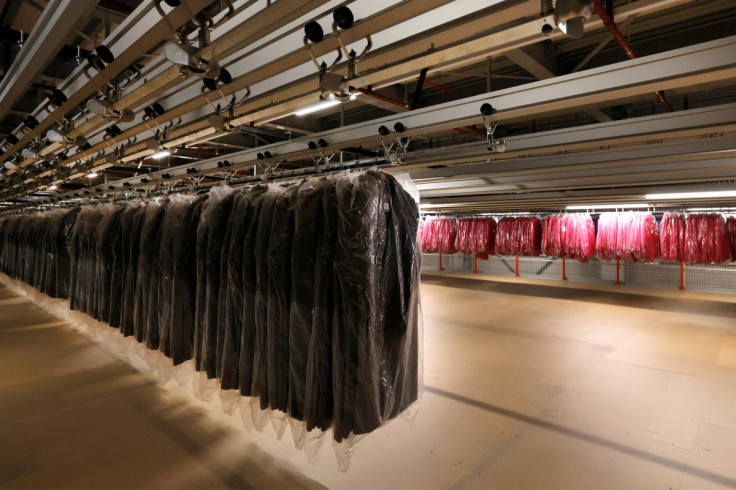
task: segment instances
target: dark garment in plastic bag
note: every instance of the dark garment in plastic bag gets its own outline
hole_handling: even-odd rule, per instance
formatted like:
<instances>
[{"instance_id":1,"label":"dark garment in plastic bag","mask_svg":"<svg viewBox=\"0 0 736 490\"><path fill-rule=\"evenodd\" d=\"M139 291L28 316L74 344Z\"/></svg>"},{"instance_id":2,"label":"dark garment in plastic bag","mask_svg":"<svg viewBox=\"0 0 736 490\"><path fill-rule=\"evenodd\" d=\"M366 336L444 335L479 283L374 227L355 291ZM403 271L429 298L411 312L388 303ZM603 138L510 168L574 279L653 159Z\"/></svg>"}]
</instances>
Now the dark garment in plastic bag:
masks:
<instances>
[{"instance_id":1,"label":"dark garment in plastic bag","mask_svg":"<svg viewBox=\"0 0 736 490\"><path fill-rule=\"evenodd\" d=\"M332 386L333 331L334 308L334 258L337 233L338 205L335 182L327 179L322 185L322 195L320 211L315 220L319 227L319 233L316 246L315 257L313 304L311 312L311 329L306 371L304 402L304 418L308 432L318 427L322 431L327 430L333 422L334 400Z\"/></svg>"},{"instance_id":2,"label":"dark garment in plastic bag","mask_svg":"<svg viewBox=\"0 0 736 490\"><path fill-rule=\"evenodd\" d=\"M145 204L145 210L141 227L138 251L137 271L133 310L133 330L135 338L138 342L145 342L150 348L158 338L158 331L153 334L156 338L152 337L149 331L149 312L151 308L156 309L158 305L149 305L152 283L152 269L158 261L156 254L156 243L165 208L158 201L150 201Z\"/></svg>"},{"instance_id":3,"label":"dark garment in plastic bag","mask_svg":"<svg viewBox=\"0 0 736 490\"><path fill-rule=\"evenodd\" d=\"M254 380L253 376L255 357L256 319L256 293L257 287L256 256L255 252L260 216L266 190L264 186L247 193L248 204L244 218L245 226L242 250L242 286L243 290L242 309L242 327L240 341L239 373L238 380L241 396L251 396Z\"/></svg>"},{"instance_id":4,"label":"dark garment in plastic bag","mask_svg":"<svg viewBox=\"0 0 736 490\"><path fill-rule=\"evenodd\" d=\"M225 233L234 197L233 191L228 187L213 187L210 192L201 214L197 235L197 270L198 274L197 289L197 308L195 328L194 351L195 369L205 372L208 378L215 378L217 362L216 354L217 344L218 298L220 286L220 261Z\"/></svg>"},{"instance_id":5,"label":"dark garment in plastic bag","mask_svg":"<svg viewBox=\"0 0 736 490\"><path fill-rule=\"evenodd\" d=\"M295 419L304 421L304 410L307 376L307 369L313 321L313 308L315 308L317 249L319 238L323 232L321 227L322 203L326 186L324 181L317 179L309 179L299 186L294 212L294 229L292 241L291 268L291 300L289 316L289 379L288 414Z\"/></svg>"},{"instance_id":6,"label":"dark garment in plastic bag","mask_svg":"<svg viewBox=\"0 0 736 490\"><path fill-rule=\"evenodd\" d=\"M120 226L120 218L123 208L114 204L105 204L98 207L103 215L96 229L97 234L95 238L96 268L96 303L92 316L103 322L110 322L110 304L112 285L112 280L114 260L114 242Z\"/></svg>"},{"instance_id":7,"label":"dark garment in plastic bag","mask_svg":"<svg viewBox=\"0 0 736 490\"><path fill-rule=\"evenodd\" d=\"M372 431L417 399L418 393L417 357L400 359L402 351L416 349L416 298L412 293L418 277L419 258L416 248L418 213L415 201L387 174L368 172L359 176L337 179L338 231L334 263L335 299L333 346L334 437L339 442L352 434L364 434ZM407 270L416 272L403 277ZM402 263L406 257L411 257L407 264Z\"/></svg>"},{"instance_id":8,"label":"dark garment in plastic bag","mask_svg":"<svg viewBox=\"0 0 736 490\"><path fill-rule=\"evenodd\" d=\"M268 251L273 221L273 214L275 203L279 193L273 186L269 186L268 190L262 197L260 206L254 246L255 281L255 294L253 352L253 361L251 391L251 396L259 398L260 408L265 410L269 407L268 392L268 352L267 319L268 297Z\"/></svg>"}]
</instances>

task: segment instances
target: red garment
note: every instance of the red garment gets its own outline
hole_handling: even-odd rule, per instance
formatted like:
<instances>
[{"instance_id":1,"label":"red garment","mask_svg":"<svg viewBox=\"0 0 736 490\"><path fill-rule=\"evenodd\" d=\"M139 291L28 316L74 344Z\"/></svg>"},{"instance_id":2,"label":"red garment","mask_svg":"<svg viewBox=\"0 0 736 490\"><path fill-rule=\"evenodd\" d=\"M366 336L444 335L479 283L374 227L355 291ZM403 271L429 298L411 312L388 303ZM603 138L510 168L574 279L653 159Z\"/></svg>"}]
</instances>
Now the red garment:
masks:
<instances>
[{"instance_id":1,"label":"red garment","mask_svg":"<svg viewBox=\"0 0 736 490\"><path fill-rule=\"evenodd\" d=\"M542 228L542 221L537 217L505 217L499 220L496 235L496 254L502 255L537 256L541 255Z\"/></svg>"},{"instance_id":2,"label":"red garment","mask_svg":"<svg viewBox=\"0 0 736 490\"><path fill-rule=\"evenodd\" d=\"M426 253L434 253L453 254L457 252L455 245L458 228L457 227L457 220L453 218L439 218L426 221L422 227L422 250Z\"/></svg>"},{"instance_id":3,"label":"red garment","mask_svg":"<svg viewBox=\"0 0 736 490\"><path fill-rule=\"evenodd\" d=\"M475 255L486 260L491 255L495 254L495 240L497 229L497 224L495 219L491 217L476 220L473 231L473 250Z\"/></svg>"},{"instance_id":4,"label":"red garment","mask_svg":"<svg viewBox=\"0 0 736 490\"><path fill-rule=\"evenodd\" d=\"M726 224L732 259L736 259L736 217L732 216L728 216Z\"/></svg>"},{"instance_id":5,"label":"red garment","mask_svg":"<svg viewBox=\"0 0 736 490\"><path fill-rule=\"evenodd\" d=\"M660 248L663 261L670 261L680 263L685 262L685 216L677 213L665 213L660 224Z\"/></svg>"},{"instance_id":6,"label":"red garment","mask_svg":"<svg viewBox=\"0 0 736 490\"><path fill-rule=\"evenodd\" d=\"M473 218L466 218L458 221L455 247L459 253L471 254L474 252L473 233L473 228L477 219Z\"/></svg>"},{"instance_id":7,"label":"red garment","mask_svg":"<svg viewBox=\"0 0 736 490\"><path fill-rule=\"evenodd\" d=\"M726 229L726 221L723 215L719 213L705 214L694 213L687 216L685 227L685 236L684 259L689 264L719 264L732 260L731 246Z\"/></svg>"}]
</instances>

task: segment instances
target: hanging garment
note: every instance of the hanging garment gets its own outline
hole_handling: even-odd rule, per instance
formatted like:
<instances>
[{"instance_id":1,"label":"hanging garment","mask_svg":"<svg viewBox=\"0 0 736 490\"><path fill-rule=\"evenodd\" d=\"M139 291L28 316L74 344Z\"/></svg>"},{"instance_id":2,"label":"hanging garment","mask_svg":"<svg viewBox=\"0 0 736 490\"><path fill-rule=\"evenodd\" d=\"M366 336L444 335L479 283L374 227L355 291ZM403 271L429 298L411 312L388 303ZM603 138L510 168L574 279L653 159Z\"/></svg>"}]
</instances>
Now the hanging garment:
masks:
<instances>
[{"instance_id":1,"label":"hanging garment","mask_svg":"<svg viewBox=\"0 0 736 490\"><path fill-rule=\"evenodd\" d=\"M208 378L212 379L216 377L217 360L216 356L217 346L218 297L220 286L220 260L226 228L235 195L231 188L218 186L211 189L209 193L209 197L202 211L198 231L198 243L197 247L198 263L198 273L197 306L194 349L195 359L195 368L199 371L205 372ZM203 234L200 241L200 231Z\"/></svg>"},{"instance_id":2,"label":"hanging garment","mask_svg":"<svg viewBox=\"0 0 736 490\"><path fill-rule=\"evenodd\" d=\"M98 206L103 215L97 226L95 240L95 248L96 264L95 275L96 303L94 307L93 316L103 322L110 323L110 293L112 289L113 262L115 237L118 233L120 225L120 219L123 208L115 204L107 204Z\"/></svg>"},{"instance_id":3,"label":"hanging garment","mask_svg":"<svg viewBox=\"0 0 736 490\"><path fill-rule=\"evenodd\" d=\"M721 213L692 213L687 216L685 227L685 244L684 251L685 261L689 264L718 264L730 261L732 259L725 218Z\"/></svg>"},{"instance_id":4,"label":"hanging garment","mask_svg":"<svg viewBox=\"0 0 736 490\"><path fill-rule=\"evenodd\" d=\"M218 261L220 269L219 274L219 281L217 297L217 309L215 359L215 373L222 389L233 389L237 388L237 384L234 386L231 378L223 387L222 374L225 338L227 336L228 320L227 302L228 302L229 269L232 265L231 258L229 254L231 245L233 240L233 234L235 227L235 222L240 206L240 202L243 197L243 191L234 193L231 210L224 231L223 246L221 247L220 256Z\"/></svg>"},{"instance_id":5,"label":"hanging garment","mask_svg":"<svg viewBox=\"0 0 736 490\"><path fill-rule=\"evenodd\" d=\"M409 294L418 275L419 260L416 249L418 212L415 201L388 175L376 172L367 172L356 176L338 179L336 189L338 205L337 238L334 261L333 385L334 407L333 437L339 442L352 434L363 434L374 430L417 397L418 381L412 379L417 372L413 358L401 359L402 345L409 349L416 345L413 331L416 325L416 315L411 315L417 298ZM396 277L411 271L414 266L417 272L397 282ZM403 262L406 256L413 257L407 264ZM409 299L401 298L402 293L408 294Z\"/></svg>"},{"instance_id":6,"label":"hanging garment","mask_svg":"<svg viewBox=\"0 0 736 490\"><path fill-rule=\"evenodd\" d=\"M139 302L142 297L137 296L142 285L138 283L138 271L140 258L141 242L141 233L148 211L148 207L145 203L139 206L134 214L130 223L129 235L125 237L124 245L124 249L127 248L127 252L123 251L127 256L124 283L123 297L121 302L120 325L120 329L124 336L133 336L135 333L135 316L136 318L135 305L137 299Z\"/></svg>"},{"instance_id":7,"label":"hanging garment","mask_svg":"<svg viewBox=\"0 0 736 490\"><path fill-rule=\"evenodd\" d=\"M662 260L680 263L684 262L685 236L685 216L677 213L664 213L660 226L660 245Z\"/></svg>"},{"instance_id":8,"label":"hanging garment","mask_svg":"<svg viewBox=\"0 0 736 490\"><path fill-rule=\"evenodd\" d=\"M217 376L221 381L221 389L240 389L240 356L244 321L243 317L245 296L243 276L244 266L244 248L247 232L253 217L253 201L256 194L245 190L236 196L228 225L230 235L223 248L223 259L221 260L225 267L221 274L221 280L225 285L224 292L220 300L224 299L224 319L221 323L218 342L221 342L221 351L218 355Z\"/></svg>"},{"instance_id":9,"label":"hanging garment","mask_svg":"<svg viewBox=\"0 0 736 490\"><path fill-rule=\"evenodd\" d=\"M732 260L736 260L736 217L730 215L727 219L726 226L728 238L728 242L729 242Z\"/></svg>"},{"instance_id":10,"label":"hanging garment","mask_svg":"<svg viewBox=\"0 0 736 490\"><path fill-rule=\"evenodd\" d=\"M260 186L247 194L248 205L243 219L246 223L243 243L242 262L242 283L243 291L242 314L242 328L240 342L239 374L238 379L241 396L251 396L255 380L253 374L255 369L254 364L256 360L256 324L257 310L256 306L257 282L256 248L260 218L266 194L266 187Z\"/></svg>"},{"instance_id":11,"label":"hanging garment","mask_svg":"<svg viewBox=\"0 0 736 490\"><path fill-rule=\"evenodd\" d=\"M109 325L120 329L123 321L121 317L124 306L124 295L128 256L131 237L131 230L134 217L140 206L140 202L135 201L127 203L120 216L120 222L115 234L113 245L113 258L111 282L111 287L109 295L110 312L109 313Z\"/></svg>"},{"instance_id":12,"label":"hanging garment","mask_svg":"<svg viewBox=\"0 0 736 490\"><path fill-rule=\"evenodd\" d=\"M268 391L268 345L267 341L268 277L268 250L273 220L274 208L278 195L283 191L276 186L269 185L267 191L264 195L261 203L254 247L255 274L256 278L255 287L255 333L253 341L253 364L251 396L259 398L260 408L265 409L269 408Z\"/></svg>"},{"instance_id":13,"label":"hanging garment","mask_svg":"<svg viewBox=\"0 0 736 490\"><path fill-rule=\"evenodd\" d=\"M145 212L141 228L138 252L137 273L133 311L133 324L134 336L138 342L145 343L150 346L155 339L149 335L148 326L150 303L149 305L152 275L151 271L158 259L156 255L156 242L161 222L165 209L158 201L150 201L145 204Z\"/></svg>"},{"instance_id":14,"label":"hanging garment","mask_svg":"<svg viewBox=\"0 0 736 490\"><path fill-rule=\"evenodd\" d=\"M180 275L184 274L186 282L191 284L192 289L196 287L196 265L190 263L191 271L182 270L178 267L177 260L183 246L192 248L196 247L196 227L193 229L187 218L197 200L197 196L181 194L170 195L161 227L159 254L158 313L159 349L165 356L175 360L174 366L190 358L180 359L182 351L191 353L191 347L178 346L179 339L174 340L172 337L188 337L193 327L192 314L194 297L185 286L182 291L177 291L182 279ZM174 317L179 318L179 322L174 324ZM184 298L178 298L177 293L184 295ZM193 249L189 254L194 257ZM175 349L177 354L175 359L174 353ZM178 331L182 331L180 336Z\"/></svg>"},{"instance_id":15,"label":"hanging garment","mask_svg":"<svg viewBox=\"0 0 736 490\"><path fill-rule=\"evenodd\" d=\"M288 379L288 415L298 420L304 420L304 406L307 376L307 367L312 329L316 275L317 247L318 238L322 232L320 225L321 210L324 193L323 181L314 177L302 183L299 187L294 212L294 227L291 258L291 298L288 337L289 374Z\"/></svg>"},{"instance_id":16,"label":"hanging garment","mask_svg":"<svg viewBox=\"0 0 736 490\"><path fill-rule=\"evenodd\" d=\"M285 188L271 184L276 195L273 206L272 223L266 258L267 270L267 291L268 296L266 320L267 348L267 375L269 404L272 409L287 412L289 389L289 337L291 285L291 267L292 241L294 225L294 203L298 194L298 187L293 185Z\"/></svg>"},{"instance_id":17,"label":"hanging garment","mask_svg":"<svg viewBox=\"0 0 736 490\"><path fill-rule=\"evenodd\" d=\"M319 213L315 218L315 225L320 229L315 250L313 302L311 312L311 329L308 346L306 370L303 416L308 431L318 428L325 432L331 425L333 420L334 400L332 386L334 295L334 258L337 230L338 204L334 179L321 182L322 194ZM296 406L292 409L298 414L298 393L294 399ZM292 366L297 369L298 358ZM292 254L292 265L294 262L294 254Z\"/></svg>"}]
</instances>

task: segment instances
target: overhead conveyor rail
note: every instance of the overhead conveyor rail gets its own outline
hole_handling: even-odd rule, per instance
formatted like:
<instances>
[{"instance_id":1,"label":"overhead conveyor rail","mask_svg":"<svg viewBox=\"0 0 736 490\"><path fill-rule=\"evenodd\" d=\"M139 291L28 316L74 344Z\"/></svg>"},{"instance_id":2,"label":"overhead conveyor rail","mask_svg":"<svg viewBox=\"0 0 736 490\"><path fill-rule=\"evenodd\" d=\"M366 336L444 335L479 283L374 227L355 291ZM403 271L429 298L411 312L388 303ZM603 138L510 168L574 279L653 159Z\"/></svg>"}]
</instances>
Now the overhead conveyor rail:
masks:
<instances>
[{"instance_id":1,"label":"overhead conveyor rail","mask_svg":"<svg viewBox=\"0 0 736 490\"><path fill-rule=\"evenodd\" d=\"M93 77L81 83L81 86L67 87L74 90L67 96L67 101L47 117L40 119L38 125L23 135L19 142L7 150L0 158L0 163L5 161L20 150L47 129L61 120L69 112L85 101L94 94L112 78L117 75L169 36L167 21L161 18L153 7L154 1L146 1L146 8L139 7L140 14L146 12L145 18L149 22L134 22L139 19L132 19L130 27L115 45L108 46L114 56L114 60L108 64ZM166 15L168 22L177 27L190 20L191 16L208 5L211 0L182 0L180 5L170 10ZM147 23L149 28L144 28Z\"/></svg>"},{"instance_id":2,"label":"overhead conveyor rail","mask_svg":"<svg viewBox=\"0 0 736 490\"><path fill-rule=\"evenodd\" d=\"M40 124L20 130L17 144L5 144L3 161L14 161L5 169L0 197L7 202L40 204L81 197L187 184L194 173L210 181L242 177L258 166L307 167L321 155L375 156L373 164L385 164L386 157L417 178L427 200L462 198L478 193L505 195L516 187L531 192L563 192L610 185L622 188L643 184L673 185L716 181L731 170L721 155L711 158L705 150L689 152L668 143L675 138L696 138L709 129L728 135L732 123L727 106L678 111L668 116L633 117L539 133L535 121L591 113L600 121L612 119L611 108L654 100L652 93L667 90L669 97L730 86L736 74L736 42L732 36L617 63L599 65L592 56L584 57L591 69L548 78L464 98L382 117L357 117L361 122L345 125L343 112L360 107L362 94L405 88L404 98L379 95L403 104L410 100L408 90L419 73L441 76L487 61L487 90L491 90L491 60L522 49L531 63L542 51L527 49L568 39L555 26L557 18L533 0L458 5L447 0L312 0L307 2L235 0L233 10L191 0L161 3L172 26L189 26L175 37L187 36L192 45L177 48L169 27L152 2L144 2L106 40L113 58L89 81L82 73L89 63L77 68L60 87L67 100L48 112L46 100L34 113ZM43 135L64 121L60 118L128 69L133 62L141 73L118 97L100 96L105 114L88 114L49 143ZM692 0L638 0L614 8L616 21L629 26L643 18L667 18L670 10L689 11ZM339 128L319 131L319 122L309 130L289 129L296 113L336 94L342 97ZM608 145L625 145L629 150L646 143L649 137L658 149L643 147L640 167L624 163L627 153L556 165L554 152L592 152ZM431 141L446 141L453 128L470 127L474 138L483 138L485 124L489 141L435 148ZM249 133L266 124L276 144L262 138L250 144L231 145L232 135ZM204 38L192 18L199 11L215 14L218 27ZM188 63L222 66L223 78L195 77ZM604 34L605 23L595 15L584 21L585 35ZM317 21L328 35L302 41L305 25ZM337 12L347 7L356 11L355 19L338 28ZM220 143L228 149L228 168L223 170L222 158L207 158ZM164 45L182 52L176 65L159 52ZM171 153L175 166L149 159L164 149ZM532 134L508 135L506 130L518 126L530 127ZM139 36L143 25L161 32ZM726 139L716 138L709 145L721 149ZM65 188L50 199L48 186ZM659 163L668 156L680 159L669 165ZM500 124L503 139L490 133ZM453 91L429 81L454 98ZM104 182L94 186L96 175L104 175ZM482 117L480 109L486 103L490 107ZM408 154L404 145L413 138ZM414 100L423 91L416 86ZM521 166L512 162L523 156Z\"/></svg>"},{"instance_id":3,"label":"overhead conveyor rail","mask_svg":"<svg viewBox=\"0 0 736 490\"><path fill-rule=\"evenodd\" d=\"M392 127L399 122L406 128L401 136L427 135L446 129L479 123L481 119L479 108L483 103L490 102L494 105L493 119L500 121L513 121L536 115L553 113L557 111L579 109L604 101L624 100L650 93L653 86L663 86L669 89L726 82L736 76L736 36L677 50L526 85L494 93L491 100L485 95L461 100L337 129L232 154L227 157L233 168L251 168L259 162L258 154L267 151L277 160L310 158L309 141L321 139L327 143L324 152L337 151L345 147L362 145L367 148L378 148L382 144L378 130L380 126ZM186 178L188 169L195 169L202 174L218 172L217 160L213 159L152 173L146 176L147 182L142 182L140 178L125 179L114 186L122 192L121 184L127 182L129 186L146 185L164 180L162 174L171 174L171 179ZM93 192L109 192L108 186L98 186L88 189ZM514 151L513 141L509 141L509 151ZM618 123L598 123L612 126ZM63 197L73 198L73 193Z\"/></svg>"},{"instance_id":4,"label":"overhead conveyor rail","mask_svg":"<svg viewBox=\"0 0 736 490\"><path fill-rule=\"evenodd\" d=\"M538 7L535 2L521 1L500 5L489 10L484 18L467 20L454 27L427 34L423 40L398 43L361 61L361 71L368 73L349 82L358 85L389 83L398 70L413 74L416 64L431 64L435 69L452 67L446 61L438 64L436 60L451 59L453 65L467 63L476 58L501 53L509 49L545 39L541 29L548 20L544 18L510 27L506 25L514 19L529 18ZM314 101L319 94L316 90L318 83L314 77L311 81L298 83L294 86L269 92L260 97L253 97L236 109L236 118L229 122L233 126L266 122ZM408 0L355 26L342 34L346 43L360 40L366 35L400 23L408 18L434 9L446 2L434 1L414 2ZM61 166L71 165L80 159L92 158L109 147L110 143L117 144L150 135L147 125L139 124L128 129L121 125L125 131L108 141L100 142L89 149L60 162ZM173 130L168 143L172 146L203 139L216 134L205 117ZM622 19L632 15L656 11L684 3L680 0L655 1L642 0L617 9L617 18ZM200 96L187 103L174 105L167 101L164 105L171 108L162 116L155 119L160 124L185 116L196 108L208 106L206 100ZM243 77L236 77L233 82L222 87L222 93L227 96L254 84L258 81L247 74ZM144 142L129 144L127 155L121 161L131 161L149 154ZM336 48L338 44L333 36L313 46L317 55L326 54ZM484 25L486 31L497 25L497 31L457 45L451 44L473 32L481 33ZM435 40L448 48L416 58L428 44L435 45ZM284 69L283 58L268 66L275 74ZM288 101L263 108L265 96L272 101L292 97ZM98 171L112 166L99 157L93 170ZM24 180L25 185L31 184L33 179L50 175L50 170ZM267 70L259 69L251 73L263 79L271 73ZM300 49L291 54L291 58L304 60L304 50ZM589 22L590 29L603 27L599 20L594 19ZM82 171L67 178L83 177ZM26 160L20 166L30 165L34 160ZM413 53L414 57L406 61L401 60ZM59 183L64 180L57 179L52 183ZM560 37L559 32L550 37ZM299 96L306 89L308 94Z\"/></svg>"}]
</instances>

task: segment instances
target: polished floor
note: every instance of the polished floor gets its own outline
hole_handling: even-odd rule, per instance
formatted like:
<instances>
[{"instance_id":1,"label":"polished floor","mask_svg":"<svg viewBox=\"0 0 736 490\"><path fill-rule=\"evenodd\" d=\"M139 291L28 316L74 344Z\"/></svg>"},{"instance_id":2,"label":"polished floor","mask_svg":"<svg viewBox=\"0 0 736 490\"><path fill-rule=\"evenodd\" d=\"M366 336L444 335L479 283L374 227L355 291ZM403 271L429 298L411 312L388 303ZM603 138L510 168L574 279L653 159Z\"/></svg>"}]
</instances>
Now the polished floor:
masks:
<instances>
[{"instance_id":1,"label":"polished floor","mask_svg":"<svg viewBox=\"0 0 736 490\"><path fill-rule=\"evenodd\" d=\"M316 465L294 448L289 432L279 441L271 430L246 433L238 416L225 416L214 403L202 403L172 381L162 387L103 348L7 288L0 287L0 465L0 487L136 488L141 487L277 487L466 488L693 488L736 487L736 296L568 284L443 273L423 275L425 391L420 412L412 422L397 420L357 443L348 473L339 472L329 442L323 444Z\"/></svg>"}]
</instances>

